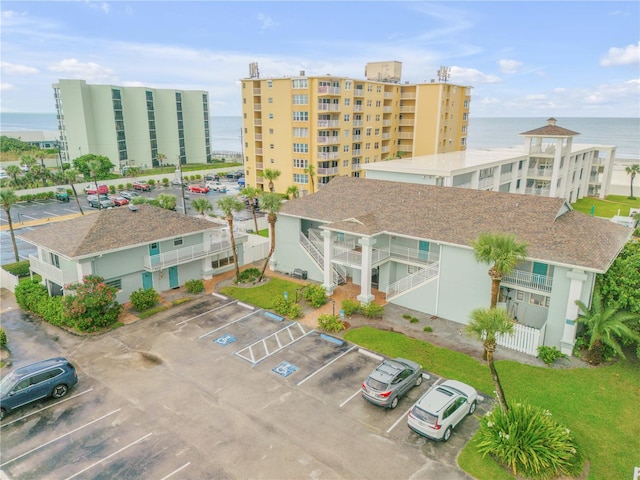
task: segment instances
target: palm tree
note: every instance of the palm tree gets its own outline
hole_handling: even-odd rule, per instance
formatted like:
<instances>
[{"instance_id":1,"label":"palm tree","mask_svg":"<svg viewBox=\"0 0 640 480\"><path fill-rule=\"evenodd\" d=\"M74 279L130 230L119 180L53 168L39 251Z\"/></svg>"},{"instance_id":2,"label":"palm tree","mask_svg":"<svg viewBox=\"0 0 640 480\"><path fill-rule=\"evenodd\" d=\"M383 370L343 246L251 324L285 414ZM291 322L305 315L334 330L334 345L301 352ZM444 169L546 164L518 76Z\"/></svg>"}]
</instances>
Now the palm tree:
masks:
<instances>
[{"instance_id":1,"label":"palm tree","mask_svg":"<svg viewBox=\"0 0 640 480\"><path fill-rule=\"evenodd\" d=\"M74 185L77 180L78 175L78 171L75 169L68 169L64 171L64 176L67 181L71 187L75 198L76 202L81 214L84 215L83 210L79 201L78 195Z\"/></svg>"},{"instance_id":2,"label":"palm tree","mask_svg":"<svg viewBox=\"0 0 640 480\"><path fill-rule=\"evenodd\" d=\"M262 209L268 212L267 218L270 229L270 248L259 278L258 281L262 281L268 264L275 249L275 226L277 219L277 214L281 208L282 198L280 195L272 193L264 193L261 198Z\"/></svg>"},{"instance_id":3,"label":"palm tree","mask_svg":"<svg viewBox=\"0 0 640 480\"><path fill-rule=\"evenodd\" d=\"M7 174L13 178L13 184L18 187L19 183L17 176L21 174L23 172L22 171L19 166L13 164L8 166L7 166L6 170Z\"/></svg>"},{"instance_id":4,"label":"palm tree","mask_svg":"<svg viewBox=\"0 0 640 480\"><path fill-rule=\"evenodd\" d=\"M96 189L96 195L98 198L97 204L98 206L98 210L101 210L101 203L99 194L99 190L97 180L97 176L99 171L102 166L98 160L90 160L89 163L90 172L91 176L93 176Z\"/></svg>"},{"instance_id":5,"label":"palm tree","mask_svg":"<svg viewBox=\"0 0 640 480\"><path fill-rule=\"evenodd\" d=\"M18 202L18 198L14 191L9 189L2 189L0 192L0 202L7 215L7 220L9 225L10 233L14 251L16 263L20 261L19 256L11 215L10 210L13 205Z\"/></svg>"},{"instance_id":6,"label":"palm tree","mask_svg":"<svg viewBox=\"0 0 640 480\"><path fill-rule=\"evenodd\" d=\"M36 159L29 155L25 155L20 158L21 165L27 166L29 171L37 162Z\"/></svg>"},{"instance_id":7,"label":"palm tree","mask_svg":"<svg viewBox=\"0 0 640 480\"><path fill-rule=\"evenodd\" d=\"M235 268L236 282L240 282L240 273L236 248L235 239L233 228L233 213L243 211L244 205L237 197L231 196L225 196L217 201L218 206L226 216L229 228L229 232Z\"/></svg>"},{"instance_id":8,"label":"palm tree","mask_svg":"<svg viewBox=\"0 0 640 480\"><path fill-rule=\"evenodd\" d=\"M290 200L291 199L298 198L299 196L299 188L297 185L293 185L289 187L288 187L286 191L286 194Z\"/></svg>"},{"instance_id":9,"label":"palm tree","mask_svg":"<svg viewBox=\"0 0 640 480\"><path fill-rule=\"evenodd\" d=\"M311 193L314 193L314 184L315 168L313 164L309 164L307 168L306 167L304 171L309 177L311 188Z\"/></svg>"},{"instance_id":10,"label":"palm tree","mask_svg":"<svg viewBox=\"0 0 640 480\"><path fill-rule=\"evenodd\" d=\"M167 158L168 157L164 154L159 152L157 153L156 154L156 159L158 162L160 167L161 166L162 166Z\"/></svg>"},{"instance_id":11,"label":"palm tree","mask_svg":"<svg viewBox=\"0 0 640 480\"><path fill-rule=\"evenodd\" d=\"M491 300L490 307L495 308L497 303L499 288L501 282L504 276L512 272L518 264L526 258L528 244L524 243L519 243L514 234L507 234L486 232L481 234L476 240L471 243L477 261L490 265L488 273L492 281L491 292Z\"/></svg>"},{"instance_id":12,"label":"palm tree","mask_svg":"<svg viewBox=\"0 0 640 480\"><path fill-rule=\"evenodd\" d=\"M191 201L191 207L196 210L199 214L204 216L206 212L213 211L213 205L205 198L199 198Z\"/></svg>"},{"instance_id":13,"label":"palm tree","mask_svg":"<svg viewBox=\"0 0 640 480\"><path fill-rule=\"evenodd\" d=\"M597 286L594 291L591 308L587 308L585 304L579 300L575 302L581 312L575 321L584 324L589 341L587 362L595 365L600 364L604 360L603 353L603 347L608 346L618 354L621 358L625 358L620 342L621 340L640 341L640 337L626 325L627 321L640 319L639 314L623 311L619 311L613 307L608 307L604 304L600 290Z\"/></svg>"},{"instance_id":14,"label":"palm tree","mask_svg":"<svg viewBox=\"0 0 640 480\"><path fill-rule=\"evenodd\" d=\"M627 166L625 169L626 173L630 175L630 195L629 199L635 199L633 190L633 186L634 180L636 175L640 173L640 164L634 164L630 166Z\"/></svg>"},{"instance_id":15,"label":"palm tree","mask_svg":"<svg viewBox=\"0 0 640 480\"><path fill-rule=\"evenodd\" d=\"M255 201L262 192L256 188L249 186L247 186L241 190L240 194L248 198L250 208L253 216L254 222L255 231L257 234L258 230L257 218L256 214Z\"/></svg>"},{"instance_id":16,"label":"palm tree","mask_svg":"<svg viewBox=\"0 0 640 480\"><path fill-rule=\"evenodd\" d=\"M277 179L280 175L282 173L278 170L268 169L266 169L258 175L269 180L269 190L272 194L274 191L274 185L273 181Z\"/></svg>"},{"instance_id":17,"label":"palm tree","mask_svg":"<svg viewBox=\"0 0 640 480\"><path fill-rule=\"evenodd\" d=\"M164 209L171 210L176 210L177 199L176 195L170 194L160 194L156 199L159 207ZM201 200L207 200L205 199L198 199Z\"/></svg>"},{"instance_id":18,"label":"palm tree","mask_svg":"<svg viewBox=\"0 0 640 480\"><path fill-rule=\"evenodd\" d=\"M465 332L471 336L475 336L483 342L484 351L483 358L486 358L496 390L499 404L505 413L508 409L506 399L493 360L493 354L496 349L496 338L498 334L511 334L513 330L513 321L506 310L502 308L478 308L471 312L471 322L464 327Z\"/></svg>"}]
</instances>

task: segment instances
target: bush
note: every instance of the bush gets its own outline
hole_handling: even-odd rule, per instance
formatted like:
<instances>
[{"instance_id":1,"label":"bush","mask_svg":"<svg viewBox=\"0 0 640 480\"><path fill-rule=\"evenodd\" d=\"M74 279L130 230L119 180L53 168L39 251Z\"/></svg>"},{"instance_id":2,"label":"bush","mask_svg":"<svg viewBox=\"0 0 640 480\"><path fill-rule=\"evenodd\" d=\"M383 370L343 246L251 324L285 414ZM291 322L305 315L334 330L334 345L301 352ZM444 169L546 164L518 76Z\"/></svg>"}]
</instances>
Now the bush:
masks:
<instances>
[{"instance_id":1,"label":"bush","mask_svg":"<svg viewBox=\"0 0 640 480\"><path fill-rule=\"evenodd\" d=\"M111 194L115 194L116 190L116 189L114 185L110 185L109 188L110 195Z\"/></svg>"},{"instance_id":2,"label":"bush","mask_svg":"<svg viewBox=\"0 0 640 480\"><path fill-rule=\"evenodd\" d=\"M360 302L349 299L344 299L341 304L341 308L346 316L351 316L356 313L359 312L360 308Z\"/></svg>"},{"instance_id":3,"label":"bush","mask_svg":"<svg viewBox=\"0 0 640 480\"><path fill-rule=\"evenodd\" d=\"M344 323L340 319L338 315L321 314L318 318L318 326L328 332L337 332L342 331L345 327Z\"/></svg>"},{"instance_id":4,"label":"bush","mask_svg":"<svg viewBox=\"0 0 640 480\"><path fill-rule=\"evenodd\" d=\"M490 454L500 462L510 468L514 475L542 479L560 476L575 476L582 471L583 456L579 449L574 437L568 429L553 420L550 412L533 407L525 403L510 402L508 412L503 412L501 408L496 408L482 418L480 428L474 440L479 452L484 456Z\"/></svg>"},{"instance_id":5,"label":"bush","mask_svg":"<svg viewBox=\"0 0 640 480\"><path fill-rule=\"evenodd\" d=\"M124 184L118 184L117 188L119 189L117 190L124 190Z\"/></svg>"},{"instance_id":6,"label":"bush","mask_svg":"<svg viewBox=\"0 0 640 480\"><path fill-rule=\"evenodd\" d=\"M11 274L20 278L29 276L30 272L30 264L29 260L23 260L25 261L16 262L8 264L2 266L3 269Z\"/></svg>"},{"instance_id":7,"label":"bush","mask_svg":"<svg viewBox=\"0 0 640 480\"><path fill-rule=\"evenodd\" d=\"M556 348L557 347L540 346L537 348L538 353L537 357L544 361L545 365L550 365L554 363L558 359L565 358L569 357Z\"/></svg>"},{"instance_id":8,"label":"bush","mask_svg":"<svg viewBox=\"0 0 640 480\"><path fill-rule=\"evenodd\" d=\"M301 306L292 300L288 300L282 297L275 300L273 309L277 313L282 316L286 317L290 319L294 319L302 316L303 311Z\"/></svg>"},{"instance_id":9,"label":"bush","mask_svg":"<svg viewBox=\"0 0 640 480\"><path fill-rule=\"evenodd\" d=\"M311 284L306 287L303 292L304 299L312 306L315 308L318 308L327 303L326 291L321 285Z\"/></svg>"},{"instance_id":10,"label":"bush","mask_svg":"<svg viewBox=\"0 0 640 480\"><path fill-rule=\"evenodd\" d=\"M433 332L433 328L430 326L425 326L423 329L423 331L429 333L429 332Z\"/></svg>"},{"instance_id":11,"label":"bush","mask_svg":"<svg viewBox=\"0 0 640 480\"><path fill-rule=\"evenodd\" d=\"M402 318L409 320L413 317L410 314L406 313L402 315Z\"/></svg>"},{"instance_id":12,"label":"bush","mask_svg":"<svg viewBox=\"0 0 640 480\"><path fill-rule=\"evenodd\" d=\"M7 338L6 333L3 328L0 328L0 348L6 348L7 344Z\"/></svg>"},{"instance_id":13,"label":"bush","mask_svg":"<svg viewBox=\"0 0 640 480\"><path fill-rule=\"evenodd\" d=\"M411 317L409 320L409 322L413 324L414 323L418 323L419 321L419 319L415 317Z\"/></svg>"},{"instance_id":14,"label":"bush","mask_svg":"<svg viewBox=\"0 0 640 480\"><path fill-rule=\"evenodd\" d=\"M155 179L149 179L147 183L151 186L154 186L155 184Z\"/></svg>"},{"instance_id":15,"label":"bush","mask_svg":"<svg viewBox=\"0 0 640 480\"><path fill-rule=\"evenodd\" d=\"M162 178L162 181L163 185L167 186L169 183L169 179L167 177L163 177L165 178Z\"/></svg>"},{"instance_id":16,"label":"bush","mask_svg":"<svg viewBox=\"0 0 640 480\"><path fill-rule=\"evenodd\" d=\"M116 300L117 289L104 283L103 277L88 275L83 278L82 283L71 284L65 287L68 292L75 292L75 295L70 295L63 297L64 310L63 315L69 320L69 325L82 332L94 332L112 326L117 323L122 307Z\"/></svg>"},{"instance_id":17,"label":"bush","mask_svg":"<svg viewBox=\"0 0 640 480\"><path fill-rule=\"evenodd\" d=\"M160 297L158 293L152 288L147 290L141 288L131 293L130 299L131 303L136 311L140 312L149 309L158 303Z\"/></svg>"},{"instance_id":18,"label":"bush","mask_svg":"<svg viewBox=\"0 0 640 480\"><path fill-rule=\"evenodd\" d=\"M17 303L21 309L31 312L36 313L37 309L38 303L43 302L49 296L46 287L38 282L30 279L20 282L15 288L14 295Z\"/></svg>"},{"instance_id":19,"label":"bush","mask_svg":"<svg viewBox=\"0 0 640 480\"><path fill-rule=\"evenodd\" d=\"M373 318L381 318L384 313L384 307L371 302L372 303L367 303L361 306L361 311L366 317Z\"/></svg>"},{"instance_id":20,"label":"bush","mask_svg":"<svg viewBox=\"0 0 640 480\"><path fill-rule=\"evenodd\" d=\"M185 288L188 293L195 294L202 292L205 289L203 281L199 279L193 279L185 282Z\"/></svg>"},{"instance_id":21,"label":"bush","mask_svg":"<svg viewBox=\"0 0 640 480\"><path fill-rule=\"evenodd\" d=\"M133 184L129 182L127 183L126 184L126 188L127 190L131 190L133 186Z\"/></svg>"},{"instance_id":22,"label":"bush","mask_svg":"<svg viewBox=\"0 0 640 480\"><path fill-rule=\"evenodd\" d=\"M258 268L252 267L244 270L240 273L239 280L240 283L249 283L255 281L260 275L261 271Z\"/></svg>"}]
</instances>

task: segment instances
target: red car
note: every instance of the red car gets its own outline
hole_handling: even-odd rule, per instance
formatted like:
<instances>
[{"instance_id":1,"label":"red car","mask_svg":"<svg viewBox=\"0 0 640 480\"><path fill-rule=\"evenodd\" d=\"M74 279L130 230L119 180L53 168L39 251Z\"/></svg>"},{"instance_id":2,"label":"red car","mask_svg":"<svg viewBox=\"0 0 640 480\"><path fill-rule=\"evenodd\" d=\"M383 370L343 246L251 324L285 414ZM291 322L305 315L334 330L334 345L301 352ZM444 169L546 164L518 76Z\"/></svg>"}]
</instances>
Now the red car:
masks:
<instances>
[{"instance_id":1,"label":"red car","mask_svg":"<svg viewBox=\"0 0 640 480\"><path fill-rule=\"evenodd\" d=\"M113 202L115 206L121 206L126 205L130 202L127 199L119 196L109 196L108 198Z\"/></svg>"},{"instance_id":2,"label":"red car","mask_svg":"<svg viewBox=\"0 0 640 480\"><path fill-rule=\"evenodd\" d=\"M149 191L151 190L151 186L147 183L140 181L137 181L133 182L133 190Z\"/></svg>"},{"instance_id":3,"label":"red car","mask_svg":"<svg viewBox=\"0 0 640 480\"><path fill-rule=\"evenodd\" d=\"M188 187L188 191L194 193L200 193L205 194L209 192L209 188L206 186L199 185L195 184L197 185L189 185Z\"/></svg>"},{"instance_id":4,"label":"red car","mask_svg":"<svg viewBox=\"0 0 640 480\"><path fill-rule=\"evenodd\" d=\"M97 190L95 186L90 184L86 186L84 190L87 195L90 195L101 194L101 195L110 193L109 192L109 188L108 186L104 184L98 185L98 186Z\"/></svg>"}]
</instances>

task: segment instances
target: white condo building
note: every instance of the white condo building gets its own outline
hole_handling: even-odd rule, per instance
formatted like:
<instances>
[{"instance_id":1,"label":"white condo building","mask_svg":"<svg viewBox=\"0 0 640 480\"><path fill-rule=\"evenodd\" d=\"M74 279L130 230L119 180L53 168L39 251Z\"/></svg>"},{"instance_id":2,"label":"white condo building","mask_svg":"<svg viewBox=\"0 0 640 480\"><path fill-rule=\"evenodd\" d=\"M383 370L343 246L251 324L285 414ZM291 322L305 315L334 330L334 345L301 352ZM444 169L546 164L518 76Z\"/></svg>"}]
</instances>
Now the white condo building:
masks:
<instances>
[{"instance_id":1,"label":"white condo building","mask_svg":"<svg viewBox=\"0 0 640 480\"><path fill-rule=\"evenodd\" d=\"M605 197L608 193L615 160L616 147L611 145L573 144L573 139L578 133L556 125L556 119L550 118L545 126L519 134L525 139L524 146L493 149L469 149L462 151L434 154L361 165L367 178L413 183L526 194L563 198L571 202L587 196Z\"/></svg>"},{"instance_id":2,"label":"white condo building","mask_svg":"<svg viewBox=\"0 0 640 480\"><path fill-rule=\"evenodd\" d=\"M75 158L89 153L108 157L117 169L127 165L147 167L165 164L205 163L211 161L211 147L209 122L210 116L208 93L204 91L161 89L142 87L125 87L109 85L89 85L83 80L59 80L53 87L55 97L60 136L62 161L70 162Z\"/></svg>"}]
</instances>

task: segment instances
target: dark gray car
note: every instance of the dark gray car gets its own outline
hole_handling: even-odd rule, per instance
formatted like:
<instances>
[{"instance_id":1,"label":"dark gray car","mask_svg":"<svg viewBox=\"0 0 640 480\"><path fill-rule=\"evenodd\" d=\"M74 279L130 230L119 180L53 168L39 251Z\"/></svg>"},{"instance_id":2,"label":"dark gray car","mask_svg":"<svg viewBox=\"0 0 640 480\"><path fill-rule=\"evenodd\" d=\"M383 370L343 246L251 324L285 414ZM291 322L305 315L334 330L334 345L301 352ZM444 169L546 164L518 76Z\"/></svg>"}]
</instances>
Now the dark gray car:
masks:
<instances>
[{"instance_id":1,"label":"dark gray car","mask_svg":"<svg viewBox=\"0 0 640 480\"><path fill-rule=\"evenodd\" d=\"M392 360L384 360L368 377L362 384L362 397L376 405L393 409L396 407L399 401L412 387L420 385L423 379L423 370L421 366L415 362L401 358L397 358Z\"/></svg>"}]
</instances>

